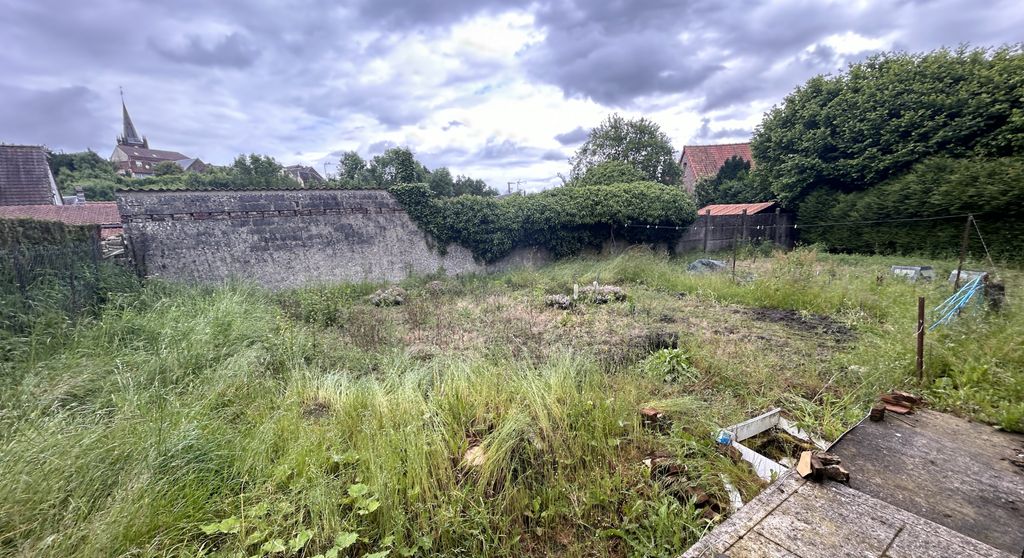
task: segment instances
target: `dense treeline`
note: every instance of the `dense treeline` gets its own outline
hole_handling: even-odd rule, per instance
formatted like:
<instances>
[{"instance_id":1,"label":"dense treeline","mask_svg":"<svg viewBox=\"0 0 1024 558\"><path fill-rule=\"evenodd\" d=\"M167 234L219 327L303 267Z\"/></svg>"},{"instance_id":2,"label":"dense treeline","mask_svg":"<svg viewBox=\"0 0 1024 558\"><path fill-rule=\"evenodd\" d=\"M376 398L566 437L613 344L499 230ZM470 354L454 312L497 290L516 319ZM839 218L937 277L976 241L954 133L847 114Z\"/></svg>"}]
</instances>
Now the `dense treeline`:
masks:
<instances>
[{"instance_id":1,"label":"dense treeline","mask_svg":"<svg viewBox=\"0 0 1024 558\"><path fill-rule=\"evenodd\" d=\"M797 213L802 242L819 242L840 251L949 254L958 250L962 223L904 221L888 225L815 227L815 223L906 219L955 215L968 212L983 213L978 221L997 258L1024 259L1018 237L1022 229L1020 163L1024 150L1024 51L1020 45L993 49L941 49L927 54L883 53L851 66L843 74L813 77L768 113L755 132L751 146L757 168L752 171L735 162L726 165L717 176L698 185L697 196L700 203L733 203L777 199Z\"/></svg>"},{"instance_id":2,"label":"dense treeline","mask_svg":"<svg viewBox=\"0 0 1024 558\"><path fill-rule=\"evenodd\" d=\"M959 159L940 157L927 160L915 166L910 172L864 191L847 193L823 189L811 193L799 206L798 221L803 227L800 237L806 242L821 242L835 250L849 252L922 253L942 257L955 257L959 249L965 218L943 218L954 215L975 214L979 231L971 230L973 254L980 257L985 253L976 235L980 231L994 257L1001 260L1018 260L1024 254L1024 157L990 159L979 158ZM817 227L813 224L859 221L885 221L897 219L924 219L928 220L858 225L837 225Z\"/></svg>"}]
</instances>

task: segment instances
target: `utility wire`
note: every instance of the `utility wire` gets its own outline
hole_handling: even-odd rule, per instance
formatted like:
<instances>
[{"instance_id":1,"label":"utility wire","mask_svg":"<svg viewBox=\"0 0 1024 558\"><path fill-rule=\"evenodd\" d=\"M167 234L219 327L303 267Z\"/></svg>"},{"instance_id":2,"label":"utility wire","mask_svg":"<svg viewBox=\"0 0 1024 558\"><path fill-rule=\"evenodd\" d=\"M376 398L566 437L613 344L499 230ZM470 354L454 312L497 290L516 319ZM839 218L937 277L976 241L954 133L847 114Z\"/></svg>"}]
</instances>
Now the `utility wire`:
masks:
<instances>
[{"instance_id":1,"label":"utility wire","mask_svg":"<svg viewBox=\"0 0 1024 558\"><path fill-rule=\"evenodd\" d=\"M775 228L792 228L794 229L826 226L849 225L878 224L904 222L926 221L963 218L968 216L968 214L929 217L908 218L881 220L837 222L803 224L781 225L747 225L749 228L757 230ZM626 223L625 227L664 229L670 229L679 230L689 228L693 225L684 227L680 226L634 223ZM742 224L729 225L708 226L709 229L720 228L735 228L742 227ZM711 215L711 217L725 217L721 215ZM739 215L728 215L731 217L739 217ZM705 215L697 215L700 217Z\"/></svg>"}]
</instances>

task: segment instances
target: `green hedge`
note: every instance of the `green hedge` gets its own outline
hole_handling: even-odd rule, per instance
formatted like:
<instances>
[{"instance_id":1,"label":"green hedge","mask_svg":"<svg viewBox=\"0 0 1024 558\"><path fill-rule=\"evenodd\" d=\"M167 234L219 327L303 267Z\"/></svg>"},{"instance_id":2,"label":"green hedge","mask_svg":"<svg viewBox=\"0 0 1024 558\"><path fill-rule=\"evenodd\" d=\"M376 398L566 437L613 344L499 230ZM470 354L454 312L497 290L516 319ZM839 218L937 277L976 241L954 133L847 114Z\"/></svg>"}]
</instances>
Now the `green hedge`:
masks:
<instances>
[{"instance_id":1,"label":"green hedge","mask_svg":"<svg viewBox=\"0 0 1024 558\"><path fill-rule=\"evenodd\" d=\"M824 190L815 191L800 204L797 223L801 242L822 243L834 251L907 254L916 253L939 257L954 257L958 254L965 218L942 219L881 224L813 226L817 223L827 223L940 217L972 213L994 260L1024 262L1024 157L990 159L955 159L942 157L924 160L906 174L864 191L846 194ZM971 246L973 256L983 256L983 249L972 227Z\"/></svg>"},{"instance_id":2,"label":"green hedge","mask_svg":"<svg viewBox=\"0 0 1024 558\"><path fill-rule=\"evenodd\" d=\"M690 197L679 188L652 182L638 182L626 184L565 186L534 194L499 198L486 198L477 196L437 197L423 184L406 184L393 187L391 191L415 221L439 243L442 250L453 242L470 249L475 257L485 262L493 262L507 255L518 246L536 246L546 248L556 257L572 256L588 248L599 248L604 241L612 238L637 243L674 243L696 216L696 208ZM657 224L681 229L632 227L628 224Z\"/></svg>"},{"instance_id":3,"label":"green hedge","mask_svg":"<svg viewBox=\"0 0 1024 558\"><path fill-rule=\"evenodd\" d=\"M19 245L45 245L90 242L98 233L98 227L94 225L66 225L60 222L40 221L29 219L0 219L0 248L8 248Z\"/></svg>"}]
</instances>

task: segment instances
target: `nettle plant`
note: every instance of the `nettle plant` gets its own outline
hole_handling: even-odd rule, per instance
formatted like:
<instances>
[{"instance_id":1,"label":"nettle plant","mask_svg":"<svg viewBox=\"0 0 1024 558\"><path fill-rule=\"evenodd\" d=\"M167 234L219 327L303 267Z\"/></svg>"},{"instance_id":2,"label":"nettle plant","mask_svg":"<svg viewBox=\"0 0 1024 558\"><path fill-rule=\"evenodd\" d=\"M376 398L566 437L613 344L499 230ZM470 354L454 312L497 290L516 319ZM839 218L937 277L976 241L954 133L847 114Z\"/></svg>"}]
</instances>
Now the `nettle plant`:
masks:
<instances>
[{"instance_id":1,"label":"nettle plant","mask_svg":"<svg viewBox=\"0 0 1024 558\"><path fill-rule=\"evenodd\" d=\"M261 502L243 509L242 513L202 526L201 530L213 547L221 549L212 556L236 558L251 558L305 556L316 558L336 558L342 553L362 540L365 546L371 547L376 551L363 554L364 558L384 558L394 552L401 556L410 556L430 548L432 541L424 537L411 546L395 547L395 536L386 536L374 545L372 538L361 535L357 527L343 531L321 544L327 549L313 556L307 547L314 538L315 532L305 525L297 525L289 536L281 536L279 532L275 532L275 526L288 523L288 517L299 515L290 503L284 501L275 503ZM357 483L349 486L341 504L358 517L372 515L379 507L381 503L366 484Z\"/></svg>"}]
</instances>

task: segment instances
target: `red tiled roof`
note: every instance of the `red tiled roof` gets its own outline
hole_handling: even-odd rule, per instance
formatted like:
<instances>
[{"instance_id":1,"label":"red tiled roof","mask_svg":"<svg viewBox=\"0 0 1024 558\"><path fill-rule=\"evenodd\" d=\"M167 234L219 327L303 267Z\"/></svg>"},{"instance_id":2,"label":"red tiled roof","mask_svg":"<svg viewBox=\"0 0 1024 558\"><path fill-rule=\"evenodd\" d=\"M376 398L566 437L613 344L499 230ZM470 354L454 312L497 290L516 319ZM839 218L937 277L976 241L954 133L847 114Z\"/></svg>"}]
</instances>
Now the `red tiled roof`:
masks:
<instances>
[{"instance_id":1,"label":"red tiled roof","mask_svg":"<svg viewBox=\"0 0 1024 558\"><path fill-rule=\"evenodd\" d=\"M773 207L777 203L774 201L767 202L742 204L714 204L705 206L698 211L698 215L705 215L710 210L712 216L735 215L740 215L745 208L749 216Z\"/></svg>"},{"instance_id":2,"label":"red tiled roof","mask_svg":"<svg viewBox=\"0 0 1024 558\"><path fill-rule=\"evenodd\" d=\"M54 204L54 195L46 153L40 146L0 145L0 205L45 204Z\"/></svg>"},{"instance_id":3,"label":"red tiled roof","mask_svg":"<svg viewBox=\"0 0 1024 558\"><path fill-rule=\"evenodd\" d=\"M0 206L0 219L13 219L24 218L45 221L58 221L70 225L87 225L91 224L111 226L112 225L121 226L121 219L116 202L90 202L88 203L57 206L53 205L16 205Z\"/></svg>"},{"instance_id":4,"label":"red tiled roof","mask_svg":"<svg viewBox=\"0 0 1024 558\"><path fill-rule=\"evenodd\" d=\"M738 156L743 159L750 162L753 169L754 163L749 143L739 143L737 144L705 145L698 145L684 146L680 159L680 165L686 165L693 169L694 174L697 180L707 177L715 176L727 160L734 156Z\"/></svg>"}]
</instances>

